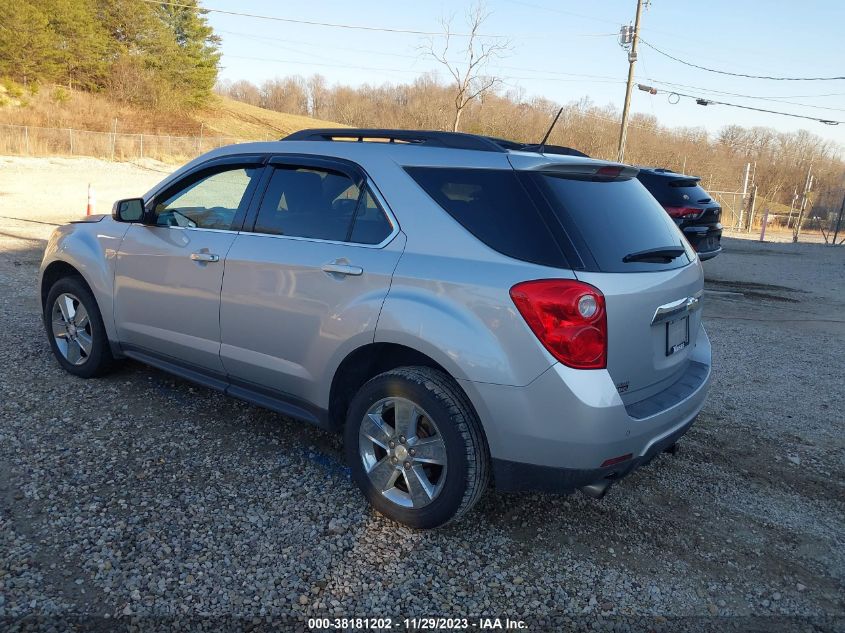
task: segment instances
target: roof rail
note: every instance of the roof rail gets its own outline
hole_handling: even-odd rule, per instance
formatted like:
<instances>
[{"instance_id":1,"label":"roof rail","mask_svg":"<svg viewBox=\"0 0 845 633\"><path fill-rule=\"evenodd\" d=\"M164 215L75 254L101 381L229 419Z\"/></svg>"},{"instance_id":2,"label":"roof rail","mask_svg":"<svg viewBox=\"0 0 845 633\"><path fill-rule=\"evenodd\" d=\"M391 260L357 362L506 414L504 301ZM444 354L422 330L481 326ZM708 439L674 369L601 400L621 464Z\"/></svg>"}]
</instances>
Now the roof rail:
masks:
<instances>
[{"instance_id":1,"label":"roof rail","mask_svg":"<svg viewBox=\"0 0 845 633\"><path fill-rule=\"evenodd\" d=\"M282 139L284 141L315 141L354 140L361 142L367 139L431 146L482 151L503 152L508 151L498 143L484 136L455 132L409 130L387 129L345 128L324 128L322 129L308 129L295 132Z\"/></svg>"}]
</instances>

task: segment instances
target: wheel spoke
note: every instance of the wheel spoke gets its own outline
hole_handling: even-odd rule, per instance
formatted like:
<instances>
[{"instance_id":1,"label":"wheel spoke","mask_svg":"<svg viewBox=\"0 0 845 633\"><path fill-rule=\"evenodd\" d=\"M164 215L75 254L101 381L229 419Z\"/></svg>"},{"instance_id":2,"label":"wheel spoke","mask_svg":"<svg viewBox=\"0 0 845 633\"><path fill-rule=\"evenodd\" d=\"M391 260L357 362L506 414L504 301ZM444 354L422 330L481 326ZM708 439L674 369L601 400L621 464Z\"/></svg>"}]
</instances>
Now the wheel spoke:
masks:
<instances>
[{"instance_id":1,"label":"wheel spoke","mask_svg":"<svg viewBox=\"0 0 845 633\"><path fill-rule=\"evenodd\" d=\"M423 469L420 465L416 465L409 469L402 471L409 493L412 502L414 507L420 507L429 503L432 499L434 495L434 487L429 480Z\"/></svg>"},{"instance_id":2,"label":"wheel spoke","mask_svg":"<svg viewBox=\"0 0 845 633\"><path fill-rule=\"evenodd\" d=\"M417 422L420 414L414 405L409 400L400 399L393 402L394 408L394 427L397 434L410 438L416 436Z\"/></svg>"},{"instance_id":3,"label":"wheel spoke","mask_svg":"<svg viewBox=\"0 0 845 633\"><path fill-rule=\"evenodd\" d=\"M388 450L388 445L392 432L390 428L383 419L380 413L370 413L362 423L361 432L364 436L384 449Z\"/></svg>"},{"instance_id":4,"label":"wheel spoke","mask_svg":"<svg viewBox=\"0 0 845 633\"><path fill-rule=\"evenodd\" d=\"M370 479L373 484L379 491L383 492L393 487L398 476L399 472L389 458L385 457L374 465L368 472Z\"/></svg>"},{"instance_id":5,"label":"wheel spoke","mask_svg":"<svg viewBox=\"0 0 845 633\"><path fill-rule=\"evenodd\" d=\"M75 320L75 325L81 330L85 328L88 324L89 318L87 311L83 305L80 302L76 309Z\"/></svg>"},{"instance_id":6,"label":"wheel spoke","mask_svg":"<svg viewBox=\"0 0 845 633\"><path fill-rule=\"evenodd\" d=\"M55 338L65 338L67 335L66 325L64 321L60 318L56 318L57 315L54 315L52 322L52 330Z\"/></svg>"},{"instance_id":7,"label":"wheel spoke","mask_svg":"<svg viewBox=\"0 0 845 633\"><path fill-rule=\"evenodd\" d=\"M418 462L422 462L440 465L446 465L446 448L442 439L439 435L433 437L421 439L411 445L411 447L415 452L414 459Z\"/></svg>"},{"instance_id":8,"label":"wheel spoke","mask_svg":"<svg viewBox=\"0 0 845 633\"><path fill-rule=\"evenodd\" d=\"M79 346L84 354L86 358L91 355L92 345L92 338L87 332L83 331L79 331L77 334L77 341Z\"/></svg>"},{"instance_id":9,"label":"wheel spoke","mask_svg":"<svg viewBox=\"0 0 845 633\"><path fill-rule=\"evenodd\" d=\"M74 317L76 313L76 308L75 310L73 299L70 295L64 294L58 300L59 305L62 315L67 322L71 321Z\"/></svg>"},{"instance_id":10,"label":"wheel spoke","mask_svg":"<svg viewBox=\"0 0 845 633\"><path fill-rule=\"evenodd\" d=\"M69 340L63 337L61 338L56 338L55 341L58 348L61 354L66 358L68 357Z\"/></svg>"},{"instance_id":11,"label":"wheel spoke","mask_svg":"<svg viewBox=\"0 0 845 633\"><path fill-rule=\"evenodd\" d=\"M81 350L80 346L78 342L74 340L68 340L67 355L67 359L70 363L74 364L78 363L81 358Z\"/></svg>"}]
</instances>

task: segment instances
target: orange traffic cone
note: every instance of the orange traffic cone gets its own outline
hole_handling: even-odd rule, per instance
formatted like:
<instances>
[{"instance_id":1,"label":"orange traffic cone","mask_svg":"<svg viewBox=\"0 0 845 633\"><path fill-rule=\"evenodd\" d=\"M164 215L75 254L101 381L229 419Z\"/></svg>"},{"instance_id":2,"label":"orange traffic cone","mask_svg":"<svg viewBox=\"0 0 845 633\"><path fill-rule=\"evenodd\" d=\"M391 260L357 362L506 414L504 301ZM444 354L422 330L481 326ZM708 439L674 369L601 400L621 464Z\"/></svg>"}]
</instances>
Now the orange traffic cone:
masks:
<instances>
[{"instance_id":1,"label":"orange traffic cone","mask_svg":"<svg viewBox=\"0 0 845 633\"><path fill-rule=\"evenodd\" d=\"M88 189L86 215L89 216L95 213L96 201L96 196L95 191L89 182Z\"/></svg>"}]
</instances>

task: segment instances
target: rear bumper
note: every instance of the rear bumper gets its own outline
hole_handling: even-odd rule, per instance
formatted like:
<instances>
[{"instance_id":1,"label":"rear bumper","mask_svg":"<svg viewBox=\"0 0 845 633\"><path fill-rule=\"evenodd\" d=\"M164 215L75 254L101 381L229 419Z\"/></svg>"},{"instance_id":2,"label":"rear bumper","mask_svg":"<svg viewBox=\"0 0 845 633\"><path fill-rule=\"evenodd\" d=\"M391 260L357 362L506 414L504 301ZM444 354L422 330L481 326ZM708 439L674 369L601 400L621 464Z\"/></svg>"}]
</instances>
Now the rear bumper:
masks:
<instances>
[{"instance_id":1,"label":"rear bumper","mask_svg":"<svg viewBox=\"0 0 845 633\"><path fill-rule=\"evenodd\" d=\"M704 261L717 256L722 250L721 244L722 228L722 224L713 224L711 225L696 225L686 226L682 228L684 235L697 252L700 260Z\"/></svg>"},{"instance_id":2,"label":"rear bumper","mask_svg":"<svg viewBox=\"0 0 845 633\"><path fill-rule=\"evenodd\" d=\"M711 353L709 340L702 327L690 357L689 368L672 385L642 402L625 407L608 372L604 370L574 370L557 363L526 387L511 387L461 381L480 416L487 436L494 468L494 483L497 488L512 490L536 489L566 492L608 477L619 478L648 462L687 431L703 406L711 379ZM601 466L608 460L629 454L630 458L619 464L608 467Z\"/></svg>"},{"instance_id":3,"label":"rear bumper","mask_svg":"<svg viewBox=\"0 0 845 633\"><path fill-rule=\"evenodd\" d=\"M699 259L702 261L706 261L715 257L722 252L723 249L720 245L718 248L698 253Z\"/></svg>"},{"instance_id":4,"label":"rear bumper","mask_svg":"<svg viewBox=\"0 0 845 633\"><path fill-rule=\"evenodd\" d=\"M648 464L657 456L671 447L686 433L693 423L694 419L654 442L645 454L620 464L603 468L585 469L573 469L549 467L498 459L492 459L493 478L496 489L507 492L524 491L537 491L559 493L570 493L582 487L604 481L616 482L635 470Z\"/></svg>"}]
</instances>

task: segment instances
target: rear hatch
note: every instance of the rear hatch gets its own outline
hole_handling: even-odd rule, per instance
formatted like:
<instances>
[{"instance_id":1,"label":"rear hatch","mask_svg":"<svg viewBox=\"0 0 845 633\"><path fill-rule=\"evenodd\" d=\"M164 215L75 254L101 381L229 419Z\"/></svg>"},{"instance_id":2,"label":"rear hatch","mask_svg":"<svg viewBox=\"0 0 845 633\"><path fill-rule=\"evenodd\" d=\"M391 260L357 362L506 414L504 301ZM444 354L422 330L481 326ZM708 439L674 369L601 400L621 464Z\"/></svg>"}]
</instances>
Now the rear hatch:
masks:
<instances>
[{"instance_id":1,"label":"rear hatch","mask_svg":"<svg viewBox=\"0 0 845 633\"><path fill-rule=\"evenodd\" d=\"M547 201L553 215L551 222L562 227L561 237L577 278L598 288L605 296L608 332L608 370L625 404L640 401L668 387L685 371L699 331L701 312L698 308L703 285L703 273L694 253L676 225L640 182L631 176L601 177L569 173L564 169L549 171L552 167L535 171L527 176Z\"/></svg>"},{"instance_id":2,"label":"rear hatch","mask_svg":"<svg viewBox=\"0 0 845 633\"><path fill-rule=\"evenodd\" d=\"M700 185L700 178L671 172L644 170L639 173L637 177L678 225L715 224L720 221L721 208Z\"/></svg>"}]
</instances>

